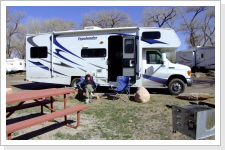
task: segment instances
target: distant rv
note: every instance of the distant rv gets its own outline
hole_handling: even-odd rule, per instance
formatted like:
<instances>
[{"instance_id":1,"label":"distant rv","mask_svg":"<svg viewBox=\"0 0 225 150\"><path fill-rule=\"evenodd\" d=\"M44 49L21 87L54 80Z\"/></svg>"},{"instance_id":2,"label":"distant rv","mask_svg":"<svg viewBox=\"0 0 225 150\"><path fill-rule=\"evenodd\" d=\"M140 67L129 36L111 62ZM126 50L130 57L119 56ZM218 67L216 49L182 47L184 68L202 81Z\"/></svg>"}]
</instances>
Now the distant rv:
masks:
<instances>
[{"instance_id":1,"label":"distant rv","mask_svg":"<svg viewBox=\"0 0 225 150\"><path fill-rule=\"evenodd\" d=\"M25 65L25 61L24 59L14 58L12 59L6 59L6 73L14 72L21 71L25 71L26 69Z\"/></svg>"},{"instance_id":2,"label":"distant rv","mask_svg":"<svg viewBox=\"0 0 225 150\"><path fill-rule=\"evenodd\" d=\"M192 70L192 72L202 71L203 72L209 70L215 70L215 46L209 46L199 47L200 46L191 49L178 51L176 53L176 62L180 64L183 64L189 66Z\"/></svg>"},{"instance_id":3,"label":"distant rv","mask_svg":"<svg viewBox=\"0 0 225 150\"><path fill-rule=\"evenodd\" d=\"M175 51L181 44L180 40L174 30L169 28L134 27L108 28L103 29L96 27L87 27L82 30L61 31L49 33L37 34L28 34L26 37L26 79L30 81L39 82L43 82L70 85L75 87L81 76L85 76L87 74L91 74L94 78L94 80L102 86L109 86L109 84L117 82L116 81L117 76L129 76L133 87L138 87L143 86L147 88L168 88L172 94L177 94L182 93L185 89L185 85L191 86L192 82L191 75L191 71L190 67L170 62L166 57L166 52Z\"/></svg>"}]
</instances>

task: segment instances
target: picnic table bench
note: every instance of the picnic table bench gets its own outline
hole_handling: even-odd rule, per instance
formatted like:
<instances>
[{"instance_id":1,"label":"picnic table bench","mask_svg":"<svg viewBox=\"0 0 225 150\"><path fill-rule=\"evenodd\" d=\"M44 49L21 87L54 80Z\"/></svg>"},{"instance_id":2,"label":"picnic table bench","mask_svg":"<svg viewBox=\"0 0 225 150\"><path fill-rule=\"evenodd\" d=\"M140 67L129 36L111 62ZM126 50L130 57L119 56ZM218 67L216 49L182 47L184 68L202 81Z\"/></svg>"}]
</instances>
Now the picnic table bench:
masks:
<instances>
[{"instance_id":1,"label":"picnic table bench","mask_svg":"<svg viewBox=\"0 0 225 150\"><path fill-rule=\"evenodd\" d=\"M11 112L15 110L20 110L33 107L40 106L41 106L41 112L43 115L43 106L50 103L52 106L53 101L46 99L44 100L42 100L41 103L36 102L30 103L28 103L21 105L17 108L16 107L18 106L14 106L8 107L6 108L6 112ZM53 106L50 107L53 108Z\"/></svg>"},{"instance_id":2,"label":"picnic table bench","mask_svg":"<svg viewBox=\"0 0 225 150\"><path fill-rule=\"evenodd\" d=\"M16 110L28 108L41 105L46 107L51 110L51 113L47 114L37 117L22 121L7 125L6 128L6 133L8 136L8 140L12 140L12 133L19 130L32 126L57 118L62 117L64 116L66 125L73 128L77 128L80 124L80 112L85 109L89 108L89 106L87 105L79 105L68 108L66 106L66 94L72 93L77 91L78 90L66 89L57 89L53 89L37 90L11 94L7 94L6 97L6 103L9 104L16 103L20 102L17 106L13 106L6 109L9 113L6 117L7 118L15 112ZM53 100L52 96L60 95L61 94L65 95L64 96L64 109L57 111L53 109ZM68 124L67 119L67 114L77 113L77 125L75 126ZM24 102L29 100L34 100L36 103L27 104L23 104ZM51 100L44 100L42 104L42 102L40 99L41 99L46 97L51 97ZM51 103L51 107L50 107L45 104L50 103Z\"/></svg>"}]
</instances>

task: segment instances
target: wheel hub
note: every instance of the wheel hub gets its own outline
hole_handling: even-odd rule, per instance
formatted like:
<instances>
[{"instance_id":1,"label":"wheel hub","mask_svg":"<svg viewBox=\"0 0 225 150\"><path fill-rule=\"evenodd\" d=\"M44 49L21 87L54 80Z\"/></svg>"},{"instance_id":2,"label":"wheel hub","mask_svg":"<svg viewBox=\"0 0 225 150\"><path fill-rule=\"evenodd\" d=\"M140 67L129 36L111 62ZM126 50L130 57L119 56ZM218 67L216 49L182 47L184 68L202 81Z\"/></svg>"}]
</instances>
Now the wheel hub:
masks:
<instances>
[{"instance_id":1,"label":"wheel hub","mask_svg":"<svg viewBox=\"0 0 225 150\"><path fill-rule=\"evenodd\" d=\"M176 91L180 91L182 89L181 84L177 83L174 83L172 86L173 90Z\"/></svg>"}]
</instances>

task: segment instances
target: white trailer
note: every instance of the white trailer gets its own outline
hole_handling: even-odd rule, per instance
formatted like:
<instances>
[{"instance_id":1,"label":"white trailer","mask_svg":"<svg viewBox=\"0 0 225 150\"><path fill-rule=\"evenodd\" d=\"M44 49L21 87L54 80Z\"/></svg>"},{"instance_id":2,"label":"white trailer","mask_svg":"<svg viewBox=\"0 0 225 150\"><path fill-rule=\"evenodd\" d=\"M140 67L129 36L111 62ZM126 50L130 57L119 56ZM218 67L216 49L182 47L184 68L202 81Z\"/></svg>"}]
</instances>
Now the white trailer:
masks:
<instances>
[{"instance_id":1,"label":"white trailer","mask_svg":"<svg viewBox=\"0 0 225 150\"><path fill-rule=\"evenodd\" d=\"M183 64L188 66L193 69L192 70L193 72L209 70L215 70L215 46L209 46L199 47L200 46L191 49L178 51L176 53L176 62L180 64Z\"/></svg>"},{"instance_id":2,"label":"white trailer","mask_svg":"<svg viewBox=\"0 0 225 150\"><path fill-rule=\"evenodd\" d=\"M14 58L12 59L6 59L6 73L13 72L21 71L25 71L26 69L25 65L25 61L24 59Z\"/></svg>"},{"instance_id":3,"label":"white trailer","mask_svg":"<svg viewBox=\"0 0 225 150\"><path fill-rule=\"evenodd\" d=\"M192 83L190 67L173 63L168 60L164 52L175 51L180 45L180 41L173 29L165 28L133 27L114 28L104 29L96 27L88 27L83 30L79 30L65 31L41 34L27 35L26 40L26 65L27 63L26 79L30 81L62 84L76 86L76 84L79 80L80 76L84 76L89 73L94 77L95 81L103 86L109 86L109 83L116 82L116 76L130 76L133 87L138 87L143 86L147 88L169 88L169 91L173 94L178 94L184 91L186 83L189 87Z\"/></svg>"}]
</instances>

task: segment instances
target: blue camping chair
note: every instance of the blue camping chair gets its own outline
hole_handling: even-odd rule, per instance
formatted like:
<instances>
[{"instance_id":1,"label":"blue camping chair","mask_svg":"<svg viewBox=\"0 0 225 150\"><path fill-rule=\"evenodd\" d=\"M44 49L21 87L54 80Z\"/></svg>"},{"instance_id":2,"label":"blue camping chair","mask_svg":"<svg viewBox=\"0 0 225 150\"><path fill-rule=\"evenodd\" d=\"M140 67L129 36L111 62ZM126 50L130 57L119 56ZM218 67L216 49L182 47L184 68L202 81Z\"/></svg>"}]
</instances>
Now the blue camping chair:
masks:
<instances>
[{"instance_id":1,"label":"blue camping chair","mask_svg":"<svg viewBox=\"0 0 225 150\"><path fill-rule=\"evenodd\" d=\"M84 83L85 77L86 76L81 76L80 79L80 81L76 84L78 88L80 96L80 100L81 99L83 98L83 94L85 91L84 87L83 89L82 86L83 81ZM97 88L97 86L101 85L100 84L95 82L96 86L95 85L94 92L95 92ZM93 77L91 77L91 80L93 80Z\"/></svg>"},{"instance_id":2,"label":"blue camping chair","mask_svg":"<svg viewBox=\"0 0 225 150\"><path fill-rule=\"evenodd\" d=\"M122 97L124 94L128 100L130 97L130 87L132 84L130 82L130 77L128 76L117 76L116 83L117 81L116 85L117 83L117 87L113 89L114 88L112 86L116 84L110 84L112 89L114 90L114 91L116 94L113 99L114 100L117 98L115 97L119 97L119 99L123 99L123 101L126 101L125 98Z\"/></svg>"}]
</instances>

